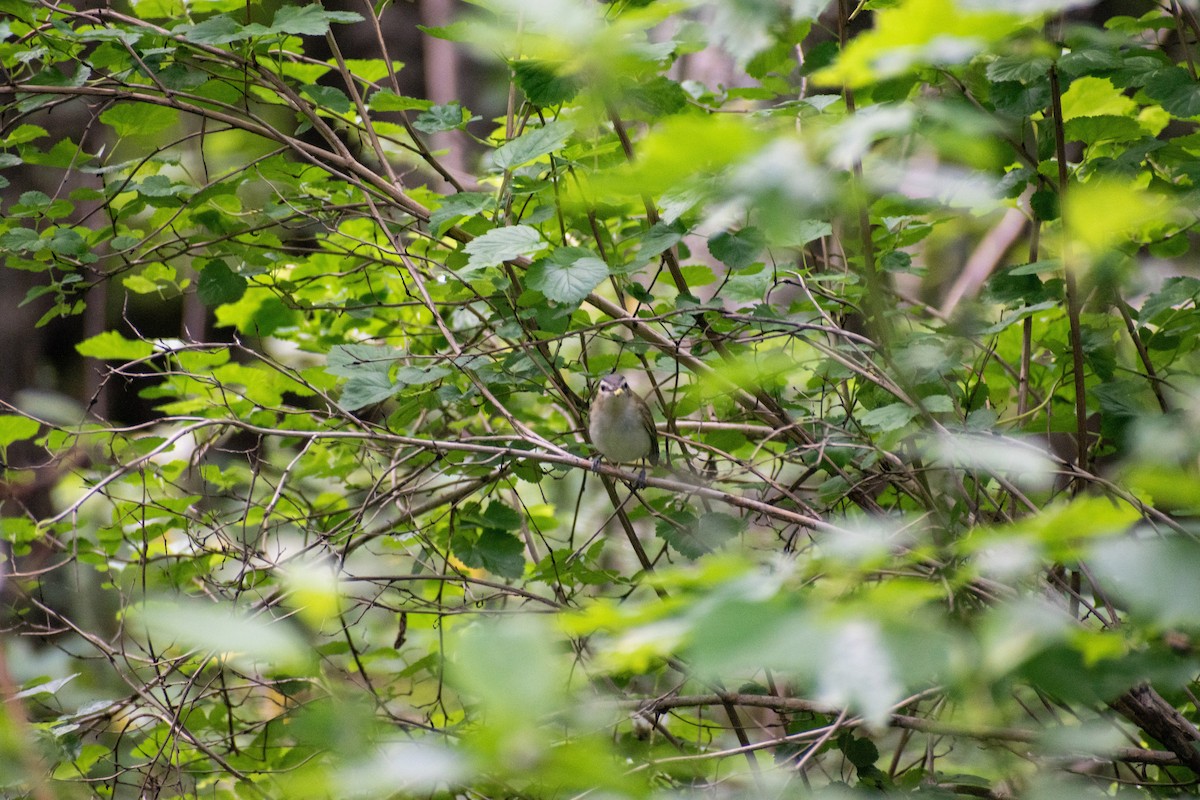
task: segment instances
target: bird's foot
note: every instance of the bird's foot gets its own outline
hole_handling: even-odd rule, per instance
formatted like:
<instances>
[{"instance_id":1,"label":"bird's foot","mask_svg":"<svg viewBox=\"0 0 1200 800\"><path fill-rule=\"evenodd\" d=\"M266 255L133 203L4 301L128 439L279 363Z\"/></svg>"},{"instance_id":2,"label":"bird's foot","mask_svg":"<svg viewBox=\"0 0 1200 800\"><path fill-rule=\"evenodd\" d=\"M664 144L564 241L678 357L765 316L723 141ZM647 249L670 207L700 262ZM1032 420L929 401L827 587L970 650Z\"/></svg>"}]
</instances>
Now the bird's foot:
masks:
<instances>
[{"instance_id":1,"label":"bird's foot","mask_svg":"<svg viewBox=\"0 0 1200 800\"><path fill-rule=\"evenodd\" d=\"M591 464L591 468L593 472L599 472L602 459L602 455L598 455L593 458Z\"/></svg>"}]
</instances>

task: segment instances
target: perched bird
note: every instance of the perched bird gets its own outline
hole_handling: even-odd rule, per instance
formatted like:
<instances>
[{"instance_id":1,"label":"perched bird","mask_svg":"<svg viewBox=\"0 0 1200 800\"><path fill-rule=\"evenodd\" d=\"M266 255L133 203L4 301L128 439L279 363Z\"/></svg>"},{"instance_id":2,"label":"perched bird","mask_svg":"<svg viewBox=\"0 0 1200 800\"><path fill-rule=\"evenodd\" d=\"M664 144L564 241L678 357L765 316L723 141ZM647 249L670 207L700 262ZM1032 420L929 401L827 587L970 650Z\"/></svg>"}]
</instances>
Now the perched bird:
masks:
<instances>
[{"instance_id":1,"label":"perched bird","mask_svg":"<svg viewBox=\"0 0 1200 800\"><path fill-rule=\"evenodd\" d=\"M659 450L656 430L651 409L642 398L633 392L624 376L614 373L603 377L591 406L589 418L589 436L599 453L593 461L593 470L598 471L602 456L615 464L647 458L652 466L658 464ZM643 467L638 479L639 488L645 485L646 472Z\"/></svg>"}]
</instances>

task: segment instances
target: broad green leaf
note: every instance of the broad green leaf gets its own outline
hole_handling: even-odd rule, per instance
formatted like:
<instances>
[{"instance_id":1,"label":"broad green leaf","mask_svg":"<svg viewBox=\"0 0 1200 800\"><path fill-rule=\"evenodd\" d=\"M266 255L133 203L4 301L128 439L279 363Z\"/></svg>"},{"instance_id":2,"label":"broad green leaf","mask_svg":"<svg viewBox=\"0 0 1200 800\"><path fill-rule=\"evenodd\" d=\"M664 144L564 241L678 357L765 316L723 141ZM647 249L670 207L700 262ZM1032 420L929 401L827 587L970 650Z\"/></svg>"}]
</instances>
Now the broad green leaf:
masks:
<instances>
[{"instance_id":1,"label":"broad green leaf","mask_svg":"<svg viewBox=\"0 0 1200 800\"><path fill-rule=\"evenodd\" d=\"M555 120L539 128L535 128L498 148L492 155L492 161L500 169L509 170L527 163L561 148L573 132L573 127L569 122Z\"/></svg>"},{"instance_id":2,"label":"broad green leaf","mask_svg":"<svg viewBox=\"0 0 1200 800\"><path fill-rule=\"evenodd\" d=\"M1079 117L1108 116L1129 117L1137 111L1137 104L1114 87L1111 81L1105 78L1083 77L1072 82L1070 86L1063 94L1061 99L1064 121L1069 121Z\"/></svg>"},{"instance_id":3,"label":"broad green leaf","mask_svg":"<svg viewBox=\"0 0 1200 800\"><path fill-rule=\"evenodd\" d=\"M469 255L467 270L472 271L500 265L507 260L531 255L545 249L548 245L536 229L525 225L495 228L466 244L464 250Z\"/></svg>"},{"instance_id":4,"label":"broad green leaf","mask_svg":"<svg viewBox=\"0 0 1200 800\"><path fill-rule=\"evenodd\" d=\"M130 0L130 4L134 14L141 19L177 19L184 15L185 9L183 0Z\"/></svg>"},{"instance_id":5,"label":"broad green leaf","mask_svg":"<svg viewBox=\"0 0 1200 800\"><path fill-rule=\"evenodd\" d=\"M509 533L493 529L484 529L476 539L470 535L456 535L452 542L453 551L463 563L469 567L485 569L501 577L517 580L523 575L525 563L523 542L515 536Z\"/></svg>"},{"instance_id":6,"label":"broad green leaf","mask_svg":"<svg viewBox=\"0 0 1200 800\"><path fill-rule=\"evenodd\" d=\"M336 114L347 114L352 107L349 97L341 90L335 87L311 84L302 87L302 93L314 101L316 105L329 110Z\"/></svg>"},{"instance_id":7,"label":"broad green leaf","mask_svg":"<svg viewBox=\"0 0 1200 800\"><path fill-rule=\"evenodd\" d=\"M370 405L382 402L394 396L399 389L386 373L372 372L365 372L354 376L347 380L342 389L339 399L339 405L350 411L355 411Z\"/></svg>"},{"instance_id":8,"label":"broad green leaf","mask_svg":"<svg viewBox=\"0 0 1200 800\"><path fill-rule=\"evenodd\" d=\"M552 106L570 101L578 92L580 85L579 81L571 76L561 74L559 65L530 59L511 62L515 82L532 104L542 107Z\"/></svg>"},{"instance_id":9,"label":"broad green leaf","mask_svg":"<svg viewBox=\"0 0 1200 800\"><path fill-rule=\"evenodd\" d=\"M368 102L368 106L372 111L381 112L418 110L424 111L431 108L434 104L428 100L400 95L386 89L372 93Z\"/></svg>"},{"instance_id":10,"label":"broad green leaf","mask_svg":"<svg viewBox=\"0 0 1200 800\"><path fill-rule=\"evenodd\" d=\"M898 429L904 426L917 416L918 410L904 403L894 403L866 412L857 419L865 426L882 432L886 432Z\"/></svg>"},{"instance_id":11,"label":"broad green leaf","mask_svg":"<svg viewBox=\"0 0 1200 800\"><path fill-rule=\"evenodd\" d=\"M1118 601L1127 604L1131 611L1157 628L1182 627L1190 631L1198 630L1196 610L1200 605L1200 583L1194 579L1200 568L1200 546L1193 540L1179 536L1165 537L1147 532L1143 535L1102 542L1094 547L1088 562L1101 581L1100 589L1115 596Z\"/></svg>"},{"instance_id":12,"label":"broad green leaf","mask_svg":"<svg viewBox=\"0 0 1200 800\"><path fill-rule=\"evenodd\" d=\"M109 360L132 361L149 357L154 351L154 345L147 341L126 339L118 331L107 331L91 337L76 345L77 352L86 357Z\"/></svg>"},{"instance_id":13,"label":"broad green leaf","mask_svg":"<svg viewBox=\"0 0 1200 800\"><path fill-rule=\"evenodd\" d=\"M82 673L72 673L72 674L58 679L37 683L13 695L13 698L21 698L42 695L54 695L64 686L80 675Z\"/></svg>"},{"instance_id":14,"label":"broad green leaf","mask_svg":"<svg viewBox=\"0 0 1200 800\"><path fill-rule=\"evenodd\" d=\"M1200 116L1200 86L1184 68L1172 67L1160 71L1151 76L1145 86L1145 94L1157 101L1173 116L1181 118L1189 118Z\"/></svg>"},{"instance_id":15,"label":"broad green leaf","mask_svg":"<svg viewBox=\"0 0 1200 800\"><path fill-rule=\"evenodd\" d=\"M231 16L225 15L218 15L207 19L195 24L184 23L175 27L172 32L188 41L199 44L216 45L226 44L247 39L252 35L247 29Z\"/></svg>"},{"instance_id":16,"label":"broad green leaf","mask_svg":"<svg viewBox=\"0 0 1200 800\"><path fill-rule=\"evenodd\" d=\"M460 128L471 118L469 113L459 102L453 102L448 104L432 106L419 115L413 123L413 127L418 131L428 134Z\"/></svg>"},{"instance_id":17,"label":"broad green leaf","mask_svg":"<svg viewBox=\"0 0 1200 800\"><path fill-rule=\"evenodd\" d=\"M439 206L432 211L430 217L430 228L435 236L441 235L461 218L474 215L494 207L495 199L492 194L483 192L462 192L444 198Z\"/></svg>"},{"instance_id":18,"label":"broad green leaf","mask_svg":"<svg viewBox=\"0 0 1200 800\"><path fill-rule=\"evenodd\" d=\"M986 10L967 10L951 0L901 0L894 5L876 11L873 30L854 37L832 66L812 76L823 85L861 87L875 81L896 76L918 66L959 64L967 61L989 43L1004 39L1023 24L1023 17L992 5Z\"/></svg>"},{"instance_id":19,"label":"broad green leaf","mask_svg":"<svg viewBox=\"0 0 1200 800\"><path fill-rule=\"evenodd\" d=\"M0 417L0 448L5 448L15 442L33 438L42 427L38 421L26 417L3 413Z\"/></svg>"},{"instance_id":20,"label":"broad green leaf","mask_svg":"<svg viewBox=\"0 0 1200 800\"><path fill-rule=\"evenodd\" d=\"M527 281L529 286L542 292L548 299L565 304L578 304L610 275L608 265L585 248L557 248L549 257L535 262L527 272Z\"/></svg>"},{"instance_id":21,"label":"broad green leaf","mask_svg":"<svg viewBox=\"0 0 1200 800\"><path fill-rule=\"evenodd\" d=\"M331 23L353 23L363 21L363 17L356 12L336 11L326 11L319 4L293 5L282 6L276 13L270 27L272 31L304 36L323 36L328 32Z\"/></svg>"},{"instance_id":22,"label":"broad green leaf","mask_svg":"<svg viewBox=\"0 0 1200 800\"><path fill-rule=\"evenodd\" d=\"M174 109L142 103L123 102L114 105L101 113L100 120L114 130L118 136L148 136L157 134L176 125L179 119L179 112Z\"/></svg>"},{"instance_id":23,"label":"broad green leaf","mask_svg":"<svg viewBox=\"0 0 1200 800\"><path fill-rule=\"evenodd\" d=\"M697 517L688 512L670 515L656 523L656 534L678 552L689 559L695 559L717 550L742 531L745 527L743 521L726 513L713 511L704 513Z\"/></svg>"},{"instance_id":24,"label":"broad green leaf","mask_svg":"<svg viewBox=\"0 0 1200 800\"><path fill-rule=\"evenodd\" d=\"M732 269L737 270L743 269L755 261L766 245L766 239L758 229L750 227L732 232L723 232L715 235L708 240L708 247L713 256Z\"/></svg>"},{"instance_id":25,"label":"broad green leaf","mask_svg":"<svg viewBox=\"0 0 1200 800\"><path fill-rule=\"evenodd\" d=\"M1008 81L1028 82L1048 77L1052 62L1048 56L1041 56L1018 55L1019 56L1002 56L989 63L986 72L988 79L995 82Z\"/></svg>"},{"instance_id":26,"label":"broad green leaf","mask_svg":"<svg viewBox=\"0 0 1200 800\"><path fill-rule=\"evenodd\" d=\"M868 724L877 728L884 728L891 715L893 705L902 699L903 689L896 676L893 661L877 623L866 620L849 620L839 624L824 653L824 662L818 673L817 695L823 701L838 707L849 707L861 713Z\"/></svg>"},{"instance_id":27,"label":"broad green leaf","mask_svg":"<svg viewBox=\"0 0 1200 800\"><path fill-rule=\"evenodd\" d=\"M130 609L127 631L135 638L151 640L156 648L171 647L183 652L197 651L226 660L245 669L271 667L293 674L308 674L314 666L313 655L297 628L285 619L273 619L271 614L247 615L231 606L191 598L182 600L150 600Z\"/></svg>"},{"instance_id":28,"label":"broad green leaf","mask_svg":"<svg viewBox=\"0 0 1200 800\"><path fill-rule=\"evenodd\" d=\"M197 292L201 302L210 307L238 301L244 294L249 283L245 278L231 270L224 261L219 259L208 262L201 270L197 285Z\"/></svg>"},{"instance_id":29,"label":"broad green leaf","mask_svg":"<svg viewBox=\"0 0 1200 800\"><path fill-rule=\"evenodd\" d=\"M1105 141L1114 141L1118 142L1135 141L1146 136L1147 132L1134 118L1117 116L1081 116L1068 121L1064 126L1064 132L1067 139L1073 141L1079 141L1089 144Z\"/></svg>"},{"instance_id":30,"label":"broad green leaf","mask_svg":"<svg viewBox=\"0 0 1200 800\"><path fill-rule=\"evenodd\" d=\"M635 163L597 181L601 187L611 182L614 189L638 196L648 193L658 194L719 171L756 149L763 141L762 131L744 120L723 115L702 116L678 115L669 118L652 130L639 145Z\"/></svg>"},{"instance_id":31,"label":"broad green leaf","mask_svg":"<svg viewBox=\"0 0 1200 800\"><path fill-rule=\"evenodd\" d=\"M658 222L640 236L639 240L638 254L643 258L647 259L657 255L675 246L683 237L686 231L683 225L677 221L672 223Z\"/></svg>"}]
</instances>

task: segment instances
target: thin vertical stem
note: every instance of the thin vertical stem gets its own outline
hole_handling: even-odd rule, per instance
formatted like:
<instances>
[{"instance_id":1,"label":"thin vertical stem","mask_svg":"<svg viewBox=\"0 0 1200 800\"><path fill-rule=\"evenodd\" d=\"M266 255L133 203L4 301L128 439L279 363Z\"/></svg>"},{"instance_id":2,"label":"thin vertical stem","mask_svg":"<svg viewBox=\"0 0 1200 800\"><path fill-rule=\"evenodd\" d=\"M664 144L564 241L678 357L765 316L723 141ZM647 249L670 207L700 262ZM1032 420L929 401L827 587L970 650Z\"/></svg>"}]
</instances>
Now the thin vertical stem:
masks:
<instances>
[{"instance_id":1,"label":"thin vertical stem","mask_svg":"<svg viewBox=\"0 0 1200 800\"><path fill-rule=\"evenodd\" d=\"M1055 139L1055 148L1058 171L1058 192L1062 233L1061 257L1063 262L1071 349L1073 363L1072 367L1075 402L1077 467L1087 470L1088 448L1085 375L1083 370L1084 360L1080 320L1081 304L1073 266L1070 257L1070 241L1066 223L1068 208L1068 176L1065 146L1064 120L1062 115L1061 92L1057 67L1052 65L1050 69L1051 98ZM1076 492L1082 487L1077 479L1074 488Z\"/></svg>"}]
</instances>

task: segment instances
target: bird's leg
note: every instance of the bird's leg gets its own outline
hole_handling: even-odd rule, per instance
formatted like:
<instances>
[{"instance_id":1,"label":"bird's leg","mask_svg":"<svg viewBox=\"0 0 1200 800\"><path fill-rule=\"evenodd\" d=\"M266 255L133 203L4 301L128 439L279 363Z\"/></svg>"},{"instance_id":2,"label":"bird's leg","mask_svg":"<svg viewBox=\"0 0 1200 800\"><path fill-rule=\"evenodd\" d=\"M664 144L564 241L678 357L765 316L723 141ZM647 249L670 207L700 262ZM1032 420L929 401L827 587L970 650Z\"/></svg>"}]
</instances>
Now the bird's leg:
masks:
<instances>
[{"instance_id":1,"label":"bird's leg","mask_svg":"<svg viewBox=\"0 0 1200 800\"><path fill-rule=\"evenodd\" d=\"M591 468L593 472L599 472L602 459L602 455L598 454L593 459L591 463Z\"/></svg>"}]
</instances>

